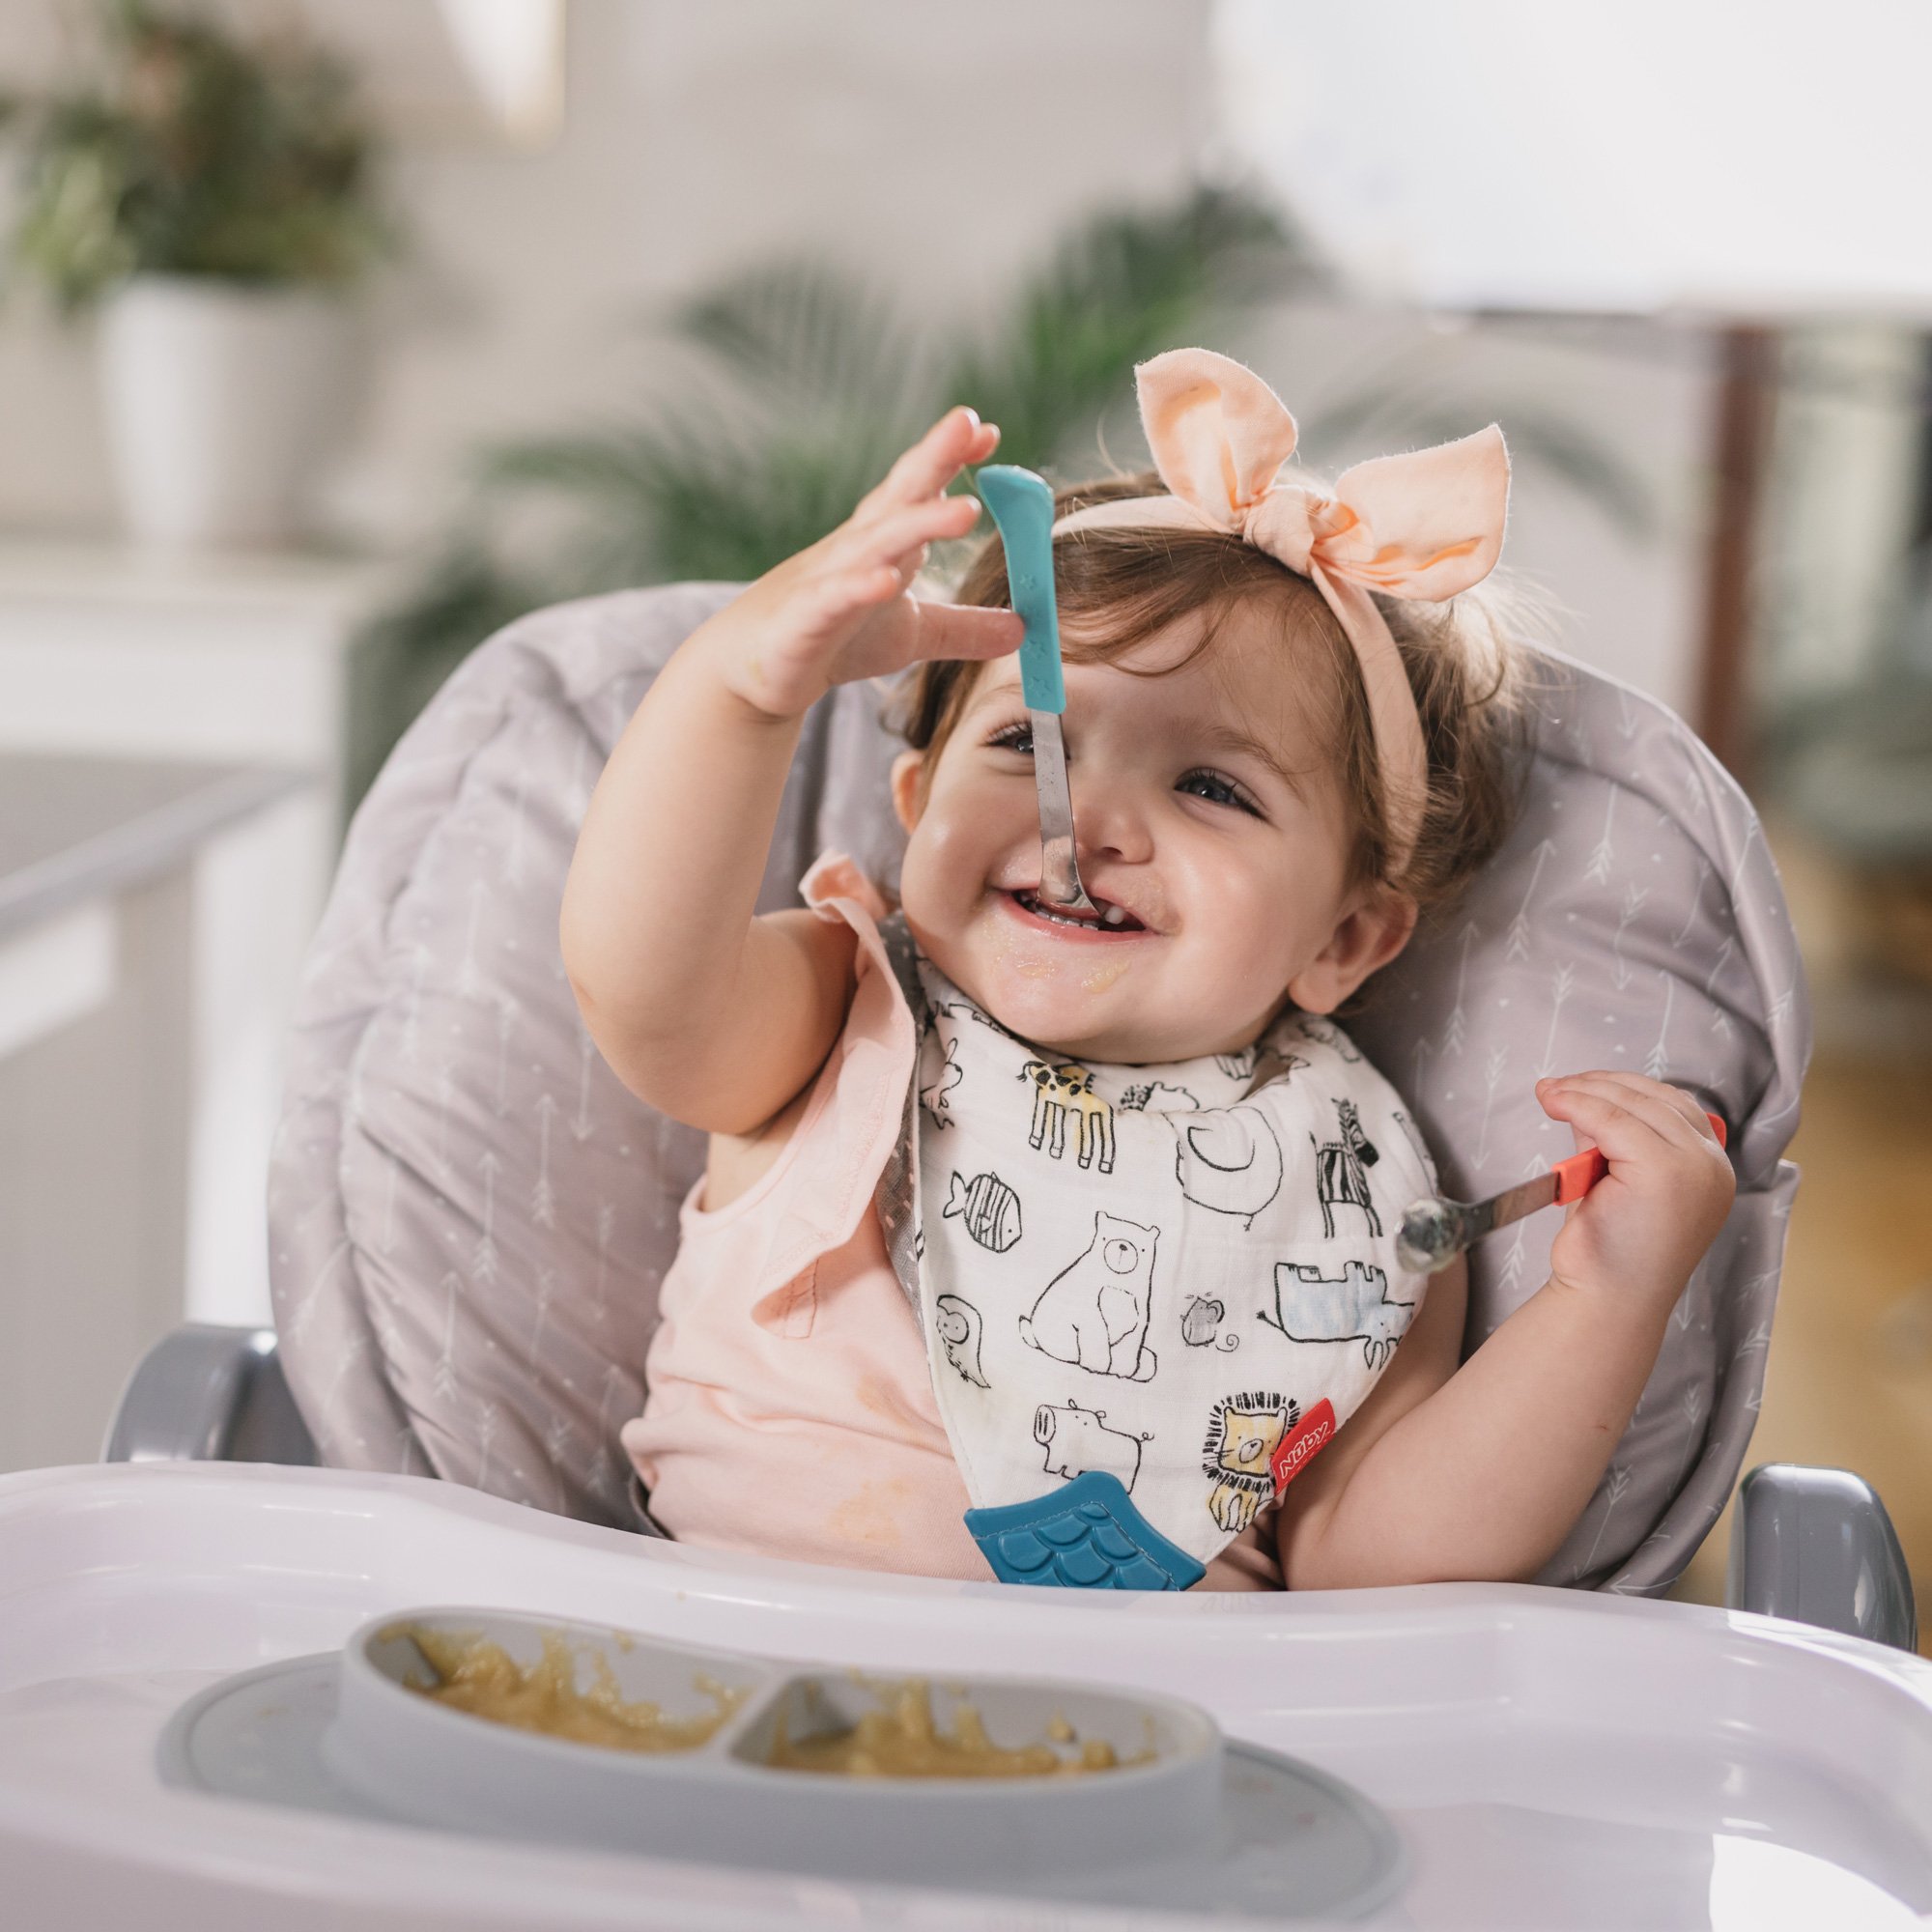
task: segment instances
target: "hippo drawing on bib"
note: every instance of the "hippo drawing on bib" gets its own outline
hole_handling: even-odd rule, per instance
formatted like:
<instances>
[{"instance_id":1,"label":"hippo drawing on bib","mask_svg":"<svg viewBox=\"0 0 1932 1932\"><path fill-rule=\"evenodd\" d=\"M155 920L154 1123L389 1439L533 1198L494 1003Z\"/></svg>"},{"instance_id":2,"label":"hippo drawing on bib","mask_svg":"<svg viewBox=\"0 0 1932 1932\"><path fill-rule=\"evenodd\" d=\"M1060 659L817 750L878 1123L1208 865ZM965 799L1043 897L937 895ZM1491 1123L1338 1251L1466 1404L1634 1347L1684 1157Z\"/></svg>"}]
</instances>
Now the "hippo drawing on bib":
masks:
<instances>
[{"instance_id":1,"label":"hippo drawing on bib","mask_svg":"<svg viewBox=\"0 0 1932 1932\"><path fill-rule=\"evenodd\" d=\"M1070 1401L1064 1407L1041 1404L1035 1414L1034 1436L1045 1448L1044 1472L1071 1480L1091 1470L1112 1475L1130 1492L1139 1474L1143 1442L1149 1438L1105 1426L1105 1411L1085 1409Z\"/></svg>"}]
</instances>

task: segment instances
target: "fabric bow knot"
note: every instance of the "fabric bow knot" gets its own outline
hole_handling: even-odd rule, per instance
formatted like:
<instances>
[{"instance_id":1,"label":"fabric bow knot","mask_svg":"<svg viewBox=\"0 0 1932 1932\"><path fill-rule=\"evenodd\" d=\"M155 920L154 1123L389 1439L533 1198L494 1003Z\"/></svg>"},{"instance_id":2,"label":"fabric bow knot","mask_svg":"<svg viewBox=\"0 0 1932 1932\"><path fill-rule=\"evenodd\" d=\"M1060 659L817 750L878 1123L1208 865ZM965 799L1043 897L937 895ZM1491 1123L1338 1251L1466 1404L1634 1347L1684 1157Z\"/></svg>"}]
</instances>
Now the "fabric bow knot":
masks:
<instances>
[{"instance_id":1,"label":"fabric bow knot","mask_svg":"<svg viewBox=\"0 0 1932 1932\"><path fill-rule=\"evenodd\" d=\"M1511 474L1503 435L1494 424L1465 439L1412 453L1370 459L1346 470L1330 493L1307 478L1278 479L1297 444L1295 419L1266 383L1241 363L1201 348L1163 353L1135 369L1140 414L1156 469L1171 494L1093 504L1057 521L1054 535L1092 526L1206 527L1237 535L1314 582L1358 653L1382 779L1391 873L1399 873L1412 853L1426 800L1427 757L1415 701L1395 642L1369 592L1442 602L1486 578L1501 554Z\"/></svg>"}]
</instances>

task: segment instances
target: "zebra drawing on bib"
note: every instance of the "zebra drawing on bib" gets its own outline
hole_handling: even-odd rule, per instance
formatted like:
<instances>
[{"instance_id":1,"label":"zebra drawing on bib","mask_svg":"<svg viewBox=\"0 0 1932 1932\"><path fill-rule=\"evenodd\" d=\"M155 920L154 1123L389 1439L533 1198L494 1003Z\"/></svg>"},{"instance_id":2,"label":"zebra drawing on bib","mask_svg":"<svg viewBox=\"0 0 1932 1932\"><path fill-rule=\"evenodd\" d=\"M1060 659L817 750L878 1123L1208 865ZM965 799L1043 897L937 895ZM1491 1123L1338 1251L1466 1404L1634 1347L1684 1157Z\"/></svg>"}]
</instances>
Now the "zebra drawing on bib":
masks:
<instances>
[{"instance_id":1,"label":"zebra drawing on bib","mask_svg":"<svg viewBox=\"0 0 1932 1932\"><path fill-rule=\"evenodd\" d=\"M1358 1207L1365 1215L1370 1235L1379 1237L1382 1229L1367 1184L1366 1170L1377 1163L1380 1155L1362 1129L1355 1104L1347 1098L1335 1100L1340 1127L1339 1139L1317 1145L1316 1155L1318 1195L1325 1237L1335 1237L1334 1209L1338 1207Z\"/></svg>"}]
</instances>

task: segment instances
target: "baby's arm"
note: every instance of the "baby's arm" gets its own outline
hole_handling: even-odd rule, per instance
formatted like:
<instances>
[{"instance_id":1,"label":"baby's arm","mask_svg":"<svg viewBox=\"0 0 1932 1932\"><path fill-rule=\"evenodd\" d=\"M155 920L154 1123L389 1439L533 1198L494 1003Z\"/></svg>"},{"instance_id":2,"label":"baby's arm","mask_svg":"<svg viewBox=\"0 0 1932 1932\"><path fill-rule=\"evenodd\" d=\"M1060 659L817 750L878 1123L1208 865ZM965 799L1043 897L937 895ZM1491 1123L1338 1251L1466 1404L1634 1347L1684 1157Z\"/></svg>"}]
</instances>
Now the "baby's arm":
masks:
<instances>
[{"instance_id":1,"label":"baby's arm","mask_svg":"<svg viewBox=\"0 0 1932 1932\"><path fill-rule=\"evenodd\" d=\"M749 1133L802 1090L835 1041L848 1005L854 942L849 929L800 911L753 917L779 807L806 711L834 685L895 671L918 657L990 657L1017 648L1024 627L1011 613L923 603L907 592L932 540L963 535L979 513L975 498L942 494L963 466L990 456L999 432L963 408L947 413L831 535L775 568L692 634L661 671L613 750L585 814L563 895L559 934L563 961L586 1026L603 1055L629 1089L668 1116L714 1132Z\"/></svg>"},{"instance_id":2,"label":"baby's arm","mask_svg":"<svg viewBox=\"0 0 1932 1932\"><path fill-rule=\"evenodd\" d=\"M1609 1172L1569 1214L1551 1248L1551 1278L1458 1370L1456 1363L1465 1294L1461 1267L1437 1276L1395 1361L1351 1421L1285 1493L1276 1526L1286 1584L1300 1589L1446 1580L1528 1580L1550 1559L1589 1502L1654 1366L1674 1305L1728 1211L1736 1182L1698 1104L1680 1091L1634 1075L1596 1072L1538 1083L1544 1109L1603 1149Z\"/></svg>"}]
</instances>

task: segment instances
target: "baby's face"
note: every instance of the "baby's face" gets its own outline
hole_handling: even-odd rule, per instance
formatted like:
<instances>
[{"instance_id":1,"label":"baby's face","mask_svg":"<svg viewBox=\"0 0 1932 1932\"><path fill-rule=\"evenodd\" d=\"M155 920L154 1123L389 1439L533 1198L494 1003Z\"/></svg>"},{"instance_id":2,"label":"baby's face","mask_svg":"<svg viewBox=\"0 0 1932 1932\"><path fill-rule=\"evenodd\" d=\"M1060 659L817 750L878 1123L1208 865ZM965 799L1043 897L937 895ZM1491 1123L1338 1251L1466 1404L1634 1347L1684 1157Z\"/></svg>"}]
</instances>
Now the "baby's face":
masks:
<instances>
[{"instance_id":1,"label":"baby's face","mask_svg":"<svg viewBox=\"0 0 1932 1932\"><path fill-rule=\"evenodd\" d=\"M1161 676L1133 675L1117 664L1066 664L1065 739L1082 884L1101 910L1118 905L1129 916L1121 926L1066 923L1039 906L1040 838L1029 736L1016 658L987 666L938 759L923 810L914 802L921 755L905 753L894 768L894 799L911 834L899 890L909 927L929 958L997 1020L1031 1041L1077 1056L1127 1064L1182 1060L1246 1045L1286 1004L1327 1012L1405 944L1414 917L1407 900L1347 881L1350 831L1340 780L1318 722L1327 706L1296 701L1297 679L1317 676L1260 611L1245 606L1229 614L1213 646L1184 665L1204 621L1194 613L1140 644L1121 662Z\"/></svg>"}]
</instances>

